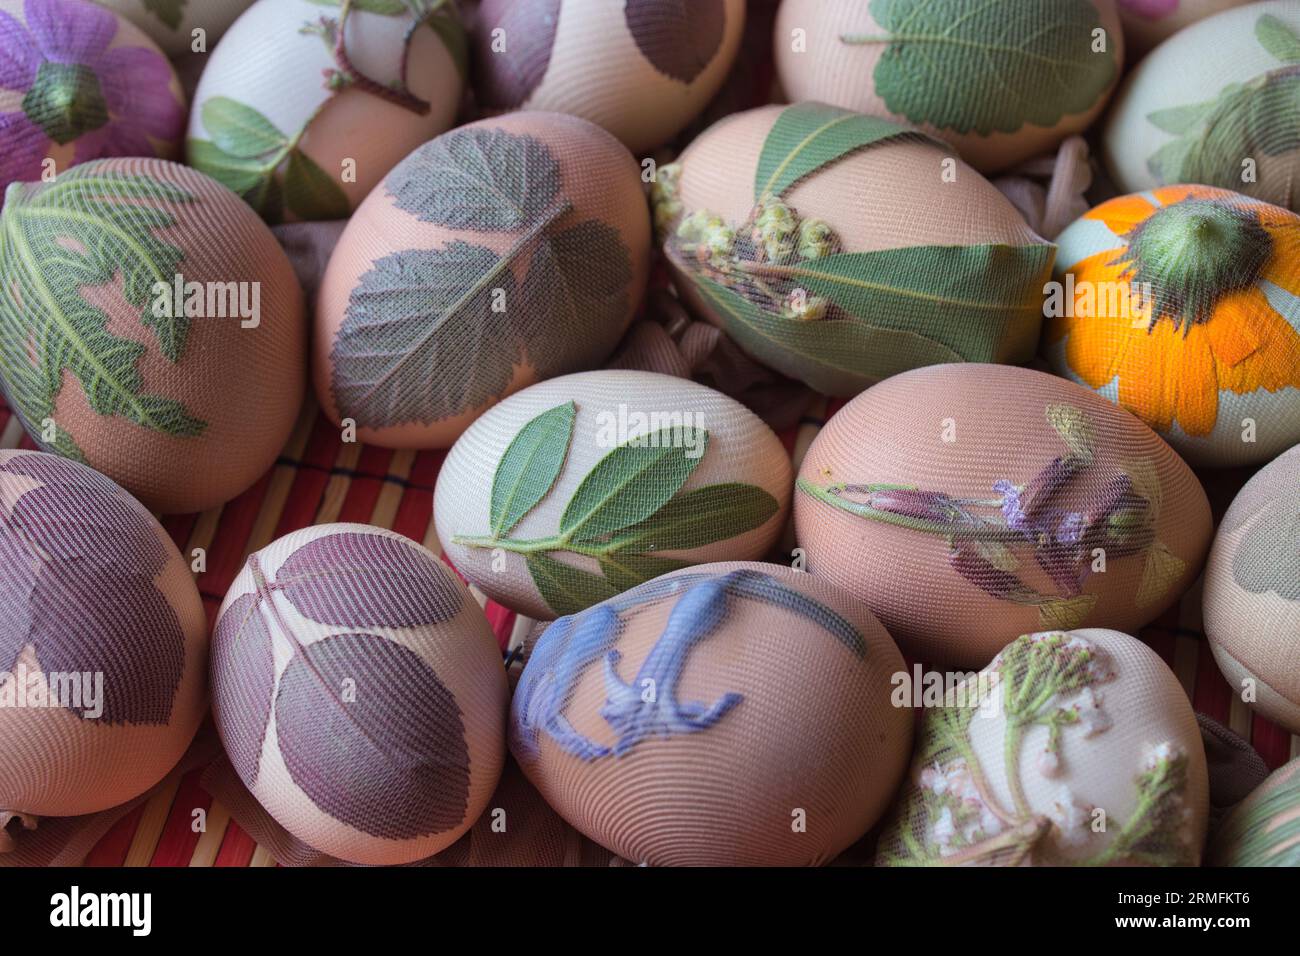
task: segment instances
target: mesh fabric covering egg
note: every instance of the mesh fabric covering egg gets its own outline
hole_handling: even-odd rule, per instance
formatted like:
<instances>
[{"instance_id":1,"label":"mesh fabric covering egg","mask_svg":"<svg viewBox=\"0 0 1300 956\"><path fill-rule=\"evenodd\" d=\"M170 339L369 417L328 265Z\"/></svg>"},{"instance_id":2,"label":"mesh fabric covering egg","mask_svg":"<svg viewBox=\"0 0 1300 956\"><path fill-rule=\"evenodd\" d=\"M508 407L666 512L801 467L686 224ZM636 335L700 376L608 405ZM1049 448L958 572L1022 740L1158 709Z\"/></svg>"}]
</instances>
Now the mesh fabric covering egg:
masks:
<instances>
[{"instance_id":1,"label":"mesh fabric covering egg","mask_svg":"<svg viewBox=\"0 0 1300 956\"><path fill-rule=\"evenodd\" d=\"M224 187L192 169L157 159L113 159L77 166L50 182L11 187L1 216L7 239L0 253L0 374L9 405L41 448L84 461L120 483L153 510L178 513L203 510L231 499L251 485L274 462L295 421L305 378L305 328L301 291L286 255L262 220Z\"/></svg>"},{"instance_id":2,"label":"mesh fabric covering egg","mask_svg":"<svg viewBox=\"0 0 1300 956\"><path fill-rule=\"evenodd\" d=\"M1300 447L1295 447L1259 471L1238 494L1219 527L1206 568L1203 601L1204 627L1220 670L1238 695L1250 694L1249 705L1269 719L1300 735Z\"/></svg>"},{"instance_id":3,"label":"mesh fabric covering egg","mask_svg":"<svg viewBox=\"0 0 1300 956\"><path fill-rule=\"evenodd\" d=\"M23 451L0 451L0 704L0 852L4 851L3 825L14 812L30 817L79 815L101 811L132 800L162 779L183 756L206 710L207 622L189 567L157 520L115 483L84 466L53 455Z\"/></svg>"},{"instance_id":4,"label":"mesh fabric covering egg","mask_svg":"<svg viewBox=\"0 0 1300 956\"><path fill-rule=\"evenodd\" d=\"M597 366L614 350L639 303L648 272L649 224L636 164L614 137L582 119L551 113L521 112L460 127L420 147L402 161L362 205L340 238L324 275L317 303L314 378L320 404L333 421L352 420L360 440L390 447L447 447L486 407L533 381Z\"/></svg>"},{"instance_id":5,"label":"mesh fabric covering egg","mask_svg":"<svg viewBox=\"0 0 1300 956\"><path fill-rule=\"evenodd\" d=\"M759 418L735 400L690 380L646 372L608 370L575 374L535 385L503 401L476 421L447 454L435 489L434 520L445 555L469 580L495 600L537 619L547 620L582 609L657 576L699 562L763 558L785 525L792 477L789 458L779 439Z\"/></svg>"},{"instance_id":6,"label":"mesh fabric covering egg","mask_svg":"<svg viewBox=\"0 0 1300 956\"><path fill-rule=\"evenodd\" d=\"M1264 201L1297 209L1296 177L1300 167L1300 117L1294 105L1300 83L1295 67L1300 61L1300 6L1289 0L1248 4L1210 16L1179 31L1147 55L1126 78L1107 120L1102 139L1102 153L1117 189L1132 193L1158 186L1193 183L1235 190Z\"/></svg>"},{"instance_id":7,"label":"mesh fabric covering egg","mask_svg":"<svg viewBox=\"0 0 1300 956\"><path fill-rule=\"evenodd\" d=\"M1005 647L987 668L952 687L941 703L928 707L918 732L917 753L898 804L878 841L876 865L1197 866L1206 834L1209 797L1206 758L1194 712L1175 674L1149 647L1129 635L1111 630L1091 628L1024 635Z\"/></svg>"},{"instance_id":8,"label":"mesh fabric covering egg","mask_svg":"<svg viewBox=\"0 0 1300 956\"><path fill-rule=\"evenodd\" d=\"M865 601L907 653L925 661L981 666L1017 634L1047 628L1110 626L1134 632L1176 601L1196 577L1213 531L1206 494L1186 464L1148 428L1101 397L1063 379L1024 368L970 364L942 366L908 372L875 386L837 412L813 441L800 468L794 503L797 544L806 551L807 568Z\"/></svg>"},{"instance_id":9,"label":"mesh fabric covering egg","mask_svg":"<svg viewBox=\"0 0 1300 956\"><path fill-rule=\"evenodd\" d=\"M790 100L815 100L917 124L953 143L967 162L984 172L1000 171L1055 148L1066 136L1084 131L1100 113L1119 78L1123 59L1123 33L1113 0L783 0L776 22L774 46L778 76Z\"/></svg>"},{"instance_id":10,"label":"mesh fabric covering egg","mask_svg":"<svg viewBox=\"0 0 1300 956\"><path fill-rule=\"evenodd\" d=\"M1139 56L1180 30L1197 21L1227 9L1244 5L1252 0L1119 0L1118 7L1123 24L1126 44L1130 52L1130 60L1136 60Z\"/></svg>"},{"instance_id":11,"label":"mesh fabric covering egg","mask_svg":"<svg viewBox=\"0 0 1300 956\"><path fill-rule=\"evenodd\" d=\"M192 30L203 29L205 49L211 52L216 42L235 19L252 4L253 0L94 0L100 5L113 9L147 34L171 58L191 51L193 42Z\"/></svg>"},{"instance_id":12,"label":"mesh fabric covering egg","mask_svg":"<svg viewBox=\"0 0 1300 956\"><path fill-rule=\"evenodd\" d=\"M351 4L344 24L339 0L258 0L234 23L210 55L196 90L188 128L187 161L238 192L268 221L346 219L388 171L417 146L451 126L459 105L463 80L464 35L451 5L443 5L417 26L407 4ZM341 52L336 42L341 32L344 41Z\"/></svg>"},{"instance_id":13,"label":"mesh fabric covering egg","mask_svg":"<svg viewBox=\"0 0 1300 956\"><path fill-rule=\"evenodd\" d=\"M885 630L865 608L825 582L783 566L753 563L709 564L667 575L551 625L533 645L513 699L510 720L510 749L533 784L570 825L633 863L656 865L801 865L826 863L861 836L884 811L904 769L911 737L911 710L890 704L891 676L903 669L903 659Z\"/></svg>"},{"instance_id":14,"label":"mesh fabric covering egg","mask_svg":"<svg viewBox=\"0 0 1300 956\"><path fill-rule=\"evenodd\" d=\"M824 393L849 396L894 373L923 365L962 361L1026 362L1035 349L1042 318L1042 289L1051 269L1053 249L1033 233L1011 203L979 174L953 157L949 148L897 123L812 103L770 106L728 116L697 137L674 165L659 168L653 191L656 219L678 291L691 310L719 326L753 358Z\"/></svg>"},{"instance_id":15,"label":"mesh fabric covering egg","mask_svg":"<svg viewBox=\"0 0 1300 956\"><path fill-rule=\"evenodd\" d=\"M1267 866L1300 867L1300 757L1275 770L1266 780L1231 811L1214 834L1207 851L1207 864L1212 866L1257 867Z\"/></svg>"},{"instance_id":16,"label":"mesh fabric covering egg","mask_svg":"<svg viewBox=\"0 0 1300 956\"><path fill-rule=\"evenodd\" d=\"M486 0L479 6L474 33L474 87L480 106L494 110L519 108L569 113L591 121L611 132L638 156L670 140L714 97L730 70L740 44L745 18L745 0L628 0L614 4L603 0Z\"/></svg>"},{"instance_id":17,"label":"mesh fabric covering egg","mask_svg":"<svg viewBox=\"0 0 1300 956\"><path fill-rule=\"evenodd\" d=\"M171 157L178 153L184 132L186 105L176 74L165 56L144 33L109 10L85 0L0 0L0 59L5 65L2 84L5 94L3 122L0 126L0 192L14 182L52 177L77 164L104 157L123 156Z\"/></svg>"},{"instance_id":18,"label":"mesh fabric covering egg","mask_svg":"<svg viewBox=\"0 0 1300 956\"><path fill-rule=\"evenodd\" d=\"M309 847L353 863L396 864L422 859L454 843L477 819L497 784L504 758L505 674L497 644L484 615L452 571L427 550L395 533L366 525L330 524L295 531L251 556L231 586L214 626L211 664L214 719L231 762L245 786L278 823Z\"/></svg>"}]
</instances>

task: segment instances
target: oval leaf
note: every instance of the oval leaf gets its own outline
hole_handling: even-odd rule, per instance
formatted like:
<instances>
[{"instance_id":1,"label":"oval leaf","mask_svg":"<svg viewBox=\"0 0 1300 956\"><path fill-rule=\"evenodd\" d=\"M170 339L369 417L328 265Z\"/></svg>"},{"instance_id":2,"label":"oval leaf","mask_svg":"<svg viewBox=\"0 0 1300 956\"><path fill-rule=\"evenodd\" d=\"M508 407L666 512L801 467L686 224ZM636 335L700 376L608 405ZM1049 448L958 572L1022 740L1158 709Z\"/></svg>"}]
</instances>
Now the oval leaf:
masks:
<instances>
[{"instance_id":1,"label":"oval leaf","mask_svg":"<svg viewBox=\"0 0 1300 956\"><path fill-rule=\"evenodd\" d=\"M241 158L255 158L277 150L287 145L287 137L257 110L224 96L216 96L204 102L201 108L201 117L203 124L217 147L230 155Z\"/></svg>"},{"instance_id":2,"label":"oval leaf","mask_svg":"<svg viewBox=\"0 0 1300 956\"><path fill-rule=\"evenodd\" d=\"M576 406L571 401L540 414L526 424L513 439L499 461L493 478L490 509L491 534L498 537L509 532L551 489L565 461L574 425Z\"/></svg>"},{"instance_id":3,"label":"oval leaf","mask_svg":"<svg viewBox=\"0 0 1300 956\"><path fill-rule=\"evenodd\" d=\"M542 599L556 616L573 614L616 595L618 591L611 583L598 575L559 561L541 553L527 555L526 565L532 579Z\"/></svg>"},{"instance_id":4,"label":"oval leaf","mask_svg":"<svg viewBox=\"0 0 1300 956\"><path fill-rule=\"evenodd\" d=\"M761 526L780 510L776 499L762 488L745 483L722 483L707 486L676 496L647 519L626 529L618 537L618 551L648 552L688 550L738 536Z\"/></svg>"},{"instance_id":5,"label":"oval leaf","mask_svg":"<svg viewBox=\"0 0 1300 956\"><path fill-rule=\"evenodd\" d=\"M642 55L660 72L683 83L691 83L705 70L718 52L725 32L726 12L723 0L625 0L624 15L628 29Z\"/></svg>"},{"instance_id":6,"label":"oval leaf","mask_svg":"<svg viewBox=\"0 0 1300 956\"><path fill-rule=\"evenodd\" d=\"M602 556L600 560L600 566L605 577L618 592L627 591L659 576L691 566L690 562L637 553L618 552Z\"/></svg>"}]
</instances>

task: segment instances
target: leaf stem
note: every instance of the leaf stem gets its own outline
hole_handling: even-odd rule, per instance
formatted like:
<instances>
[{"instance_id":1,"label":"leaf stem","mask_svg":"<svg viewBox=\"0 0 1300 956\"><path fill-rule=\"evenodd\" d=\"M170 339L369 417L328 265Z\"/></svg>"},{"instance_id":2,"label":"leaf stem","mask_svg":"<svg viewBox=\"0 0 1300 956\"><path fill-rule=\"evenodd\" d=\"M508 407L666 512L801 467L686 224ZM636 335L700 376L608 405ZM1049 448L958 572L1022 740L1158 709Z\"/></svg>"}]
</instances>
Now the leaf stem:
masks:
<instances>
[{"instance_id":1,"label":"leaf stem","mask_svg":"<svg viewBox=\"0 0 1300 956\"><path fill-rule=\"evenodd\" d=\"M857 516L951 539L983 541L1024 543L1026 539L1021 532L996 525L972 526L955 525L915 518L873 508L865 504L848 500L838 493L848 487L843 485L824 487L817 485L805 478L800 478L796 486L805 493L838 509ZM892 487L881 485L881 489Z\"/></svg>"}]
</instances>

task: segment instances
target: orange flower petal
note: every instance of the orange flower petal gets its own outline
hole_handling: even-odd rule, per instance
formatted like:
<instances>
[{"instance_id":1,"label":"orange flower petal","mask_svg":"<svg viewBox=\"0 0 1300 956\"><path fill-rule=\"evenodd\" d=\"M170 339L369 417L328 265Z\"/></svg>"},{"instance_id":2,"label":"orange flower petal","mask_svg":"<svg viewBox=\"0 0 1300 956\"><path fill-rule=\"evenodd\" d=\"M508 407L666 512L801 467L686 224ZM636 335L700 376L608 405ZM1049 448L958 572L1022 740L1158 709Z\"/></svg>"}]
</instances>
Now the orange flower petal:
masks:
<instances>
[{"instance_id":1,"label":"orange flower petal","mask_svg":"<svg viewBox=\"0 0 1300 956\"><path fill-rule=\"evenodd\" d=\"M1183 340L1171 355L1173 368L1172 383L1175 390L1176 418L1183 430L1192 435L1206 435L1213 429L1217 418L1218 384L1214 355L1205 325L1194 325L1183 339L1181 332L1172 333ZM1172 323L1161 323L1172 332Z\"/></svg>"},{"instance_id":2,"label":"orange flower petal","mask_svg":"<svg viewBox=\"0 0 1300 956\"><path fill-rule=\"evenodd\" d=\"M1264 278L1293 294L1300 295L1300 217L1296 217L1288 213L1289 221L1264 224L1273 241L1272 253L1262 272Z\"/></svg>"},{"instance_id":3,"label":"orange flower petal","mask_svg":"<svg viewBox=\"0 0 1300 956\"><path fill-rule=\"evenodd\" d=\"M1238 194L1228 190L1199 185L1174 185L1156 188L1150 191L1162 206L1169 206L1188 198L1207 199L1220 199L1238 197Z\"/></svg>"},{"instance_id":4,"label":"orange flower petal","mask_svg":"<svg viewBox=\"0 0 1300 956\"><path fill-rule=\"evenodd\" d=\"M1156 208L1150 201L1138 194L1132 194L1113 199L1103 203L1087 212L1083 218L1102 221L1116 236L1121 236L1148 218L1155 212Z\"/></svg>"}]
</instances>

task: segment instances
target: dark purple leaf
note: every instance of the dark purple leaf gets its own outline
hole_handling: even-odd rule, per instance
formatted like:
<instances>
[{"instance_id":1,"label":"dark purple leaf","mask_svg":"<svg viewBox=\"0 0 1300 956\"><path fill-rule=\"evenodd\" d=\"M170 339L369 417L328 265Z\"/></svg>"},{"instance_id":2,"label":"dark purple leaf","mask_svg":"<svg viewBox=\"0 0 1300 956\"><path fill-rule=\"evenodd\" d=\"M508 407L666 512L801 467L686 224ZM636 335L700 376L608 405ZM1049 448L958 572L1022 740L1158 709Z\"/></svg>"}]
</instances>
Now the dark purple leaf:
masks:
<instances>
[{"instance_id":1,"label":"dark purple leaf","mask_svg":"<svg viewBox=\"0 0 1300 956\"><path fill-rule=\"evenodd\" d=\"M260 757L269 720L274 688L274 664L271 633L260 610L260 595L249 593L240 597L223 612L214 629L212 648L212 695L214 715L224 746L233 766L246 785L253 786L260 769Z\"/></svg>"},{"instance_id":2,"label":"dark purple leaf","mask_svg":"<svg viewBox=\"0 0 1300 956\"><path fill-rule=\"evenodd\" d=\"M275 701L278 743L287 768L295 783L325 812L350 827L381 838L401 840L446 831L462 823L467 812L470 768L462 714L453 696L425 661L403 645L371 634L341 634L302 647L284 671Z\"/></svg>"},{"instance_id":3,"label":"dark purple leaf","mask_svg":"<svg viewBox=\"0 0 1300 956\"><path fill-rule=\"evenodd\" d=\"M479 7L473 60L476 74L475 90L481 105L492 108L517 108L523 104L542 80L549 66L560 13L561 0L485 0ZM503 30L504 50L493 50L493 30Z\"/></svg>"},{"instance_id":4,"label":"dark purple leaf","mask_svg":"<svg viewBox=\"0 0 1300 956\"><path fill-rule=\"evenodd\" d=\"M300 613L322 624L352 627L409 627L439 623L454 617L462 608L464 597L452 573L427 551L411 542L387 536L360 532L344 532L317 538L291 554L276 574L276 584Z\"/></svg>"},{"instance_id":5,"label":"dark purple leaf","mask_svg":"<svg viewBox=\"0 0 1300 956\"><path fill-rule=\"evenodd\" d=\"M691 83L712 61L722 42L725 25L725 9L723 0L626 0L625 15L628 28L642 54L661 73L685 83Z\"/></svg>"}]
</instances>

